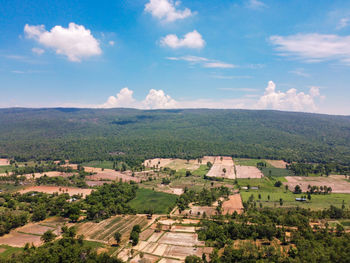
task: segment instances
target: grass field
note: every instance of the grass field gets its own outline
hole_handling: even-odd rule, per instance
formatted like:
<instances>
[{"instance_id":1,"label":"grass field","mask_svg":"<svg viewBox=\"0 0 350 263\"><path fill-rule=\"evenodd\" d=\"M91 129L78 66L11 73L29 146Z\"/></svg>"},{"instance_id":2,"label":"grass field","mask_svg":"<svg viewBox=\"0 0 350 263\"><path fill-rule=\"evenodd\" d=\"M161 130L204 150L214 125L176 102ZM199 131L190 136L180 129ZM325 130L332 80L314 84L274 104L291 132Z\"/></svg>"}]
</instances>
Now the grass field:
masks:
<instances>
[{"instance_id":1,"label":"grass field","mask_svg":"<svg viewBox=\"0 0 350 263\"><path fill-rule=\"evenodd\" d=\"M271 164L267 163L264 159L249 159L241 158L237 158L233 160L235 165L249 166L253 166L256 167L258 162L265 162L267 168L274 168Z\"/></svg>"},{"instance_id":2,"label":"grass field","mask_svg":"<svg viewBox=\"0 0 350 263\"><path fill-rule=\"evenodd\" d=\"M249 179L238 179L239 186L245 186L250 185L250 187L255 186L259 187L259 190L252 190L252 189L240 191L242 198L244 202L248 200L251 195L253 195L255 201L262 203L263 206L274 207L280 207L279 201L281 197L283 201L283 207L296 207L296 206L318 210L319 209L329 208L331 204L336 206L341 207L344 199L346 207L350 207L350 194L334 194L334 193L326 195L321 194L321 195L316 194L311 196L311 201L303 202L298 202L294 199L302 196L306 194L293 194L290 190L286 190L284 186L279 187L275 187L274 184L277 180L283 182L287 180L282 177L275 178ZM260 193L261 199L258 198ZM270 196L270 199L267 197Z\"/></svg>"},{"instance_id":3,"label":"grass field","mask_svg":"<svg viewBox=\"0 0 350 263\"><path fill-rule=\"evenodd\" d=\"M109 169L113 169L113 162L111 161L91 161L89 162L85 162L81 164L83 166L99 168Z\"/></svg>"},{"instance_id":4,"label":"grass field","mask_svg":"<svg viewBox=\"0 0 350 263\"><path fill-rule=\"evenodd\" d=\"M6 173L6 171L11 172L14 167L10 165L6 165L4 166L0 166L0 173Z\"/></svg>"},{"instance_id":5,"label":"grass field","mask_svg":"<svg viewBox=\"0 0 350 263\"><path fill-rule=\"evenodd\" d=\"M23 251L23 248L13 247L5 245L0 245L0 251L3 251L1 252L0 253L0 259L9 259L14 253L18 253Z\"/></svg>"},{"instance_id":6,"label":"grass field","mask_svg":"<svg viewBox=\"0 0 350 263\"><path fill-rule=\"evenodd\" d=\"M269 167L265 167L261 170L265 177L266 176L270 176L270 175L274 177L278 177L293 176L294 174L290 170L279 168Z\"/></svg>"},{"instance_id":7,"label":"grass field","mask_svg":"<svg viewBox=\"0 0 350 263\"><path fill-rule=\"evenodd\" d=\"M177 197L176 195L160 192L156 192L152 190L143 188L139 188L134 199L129 202L129 205L137 211L137 213L145 213L151 209L156 214L164 214L169 213L174 206L176 201Z\"/></svg>"}]
</instances>

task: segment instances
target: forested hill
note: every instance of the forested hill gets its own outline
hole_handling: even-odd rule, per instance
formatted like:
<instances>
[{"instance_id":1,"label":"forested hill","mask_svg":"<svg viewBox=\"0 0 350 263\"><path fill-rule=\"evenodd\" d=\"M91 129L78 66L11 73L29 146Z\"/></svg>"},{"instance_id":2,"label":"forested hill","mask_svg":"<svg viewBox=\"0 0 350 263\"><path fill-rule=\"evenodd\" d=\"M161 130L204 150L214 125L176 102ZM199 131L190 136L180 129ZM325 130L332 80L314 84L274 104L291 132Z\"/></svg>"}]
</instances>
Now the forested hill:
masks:
<instances>
[{"instance_id":1,"label":"forested hill","mask_svg":"<svg viewBox=\"0 0 350 263\"><path fill-rule=\"evenodd\" d=\"M147 110L125 109L81 109L67 108L33 109L12 108L10 109L0 109L0 156L45 159L70 159L74 161L115 158L117 156L144 158L157 157L180 157L187 158L200 157L204 155L230 155L238 157L267 158L277 159L315 161L313 162L334 161L350 164L350 117L275 111L190 109L182 110Z\"/></svg>"}]
</instances>

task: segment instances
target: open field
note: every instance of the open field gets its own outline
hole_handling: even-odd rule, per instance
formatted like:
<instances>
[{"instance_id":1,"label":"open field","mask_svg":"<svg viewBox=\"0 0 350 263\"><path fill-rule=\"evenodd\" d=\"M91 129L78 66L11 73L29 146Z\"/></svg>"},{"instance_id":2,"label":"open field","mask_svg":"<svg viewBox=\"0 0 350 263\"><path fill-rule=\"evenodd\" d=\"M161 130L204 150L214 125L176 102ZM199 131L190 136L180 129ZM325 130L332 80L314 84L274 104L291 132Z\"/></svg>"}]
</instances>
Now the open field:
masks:
<instances>
[{"instance_id":1,"label":"open field","mask_svg":"<svg viewBox=\"0 0 350 263\"><path fill-rule=\"evenodd\" d=\"M288 164L288 163L282 160L266 160L266 162L276 168L278 168L285 169L287 164Z\"/></svg>"},{"instance_id":2,"label":"open field","mask_svg":"<svg viewBox=\"0 0 350 263\"><path fill-rule=\"evenodd\" d=\"M114 232L120 232L122 235L122 239L128 239L130 233L134 225L140 225L142 229L150 222L145 215L130 215L120 216L118 215L102 221L98 223L92 222L81 223L77 225L78 229L78 234L83 234L87 240L92 240L97 241L105 243L115 243L113 236Z\"/></svg>"},{"instance_id":3,"label":"open field","mask_svg":"<svg viewBox=\"0 0 350 263\"><path fill-rule=\"evenodd\" d=\"M159 262L167 262L171 263L176 262L183 262L187 255L196 255L201 257L204 252L207 255L212 252L212 248L205 247L205 243L198 240L198 236L195 232L195 228L193 226L179 225L178 220L168 219L163 219L158 221L158 222L164 226L172 225L171 229L165 227L166 231L155 232L147 234L148 238L147 239L143 239L133 248L138 252L143 252L144 254L156 257ZM125 249L118 255L120 259L126 260L127 251ZM138 257L137 256L130 262L137 262ZM150 228L155 229L156 222ZM147 228L145 231L150 232Z\"/></svg>"},{"instance_id":4,"label":"open field","mask_svg":"<svg viewBox=\"0 0 350 263\"><path fill-rule=\"evenodd\" d=\"M58 217L52 217L54 218L49 218L43 221L38 222L34 223L29 223L21 227L12 230L10 233L0 237L0 245L6 245L14 247L23 247L27 243L32 244L32 243L36 246L43 244L40 239L41 235L48 230L53 230L56 235L60 235L61 227L68 221Z\"/></svg>"},{"instance_id":5,"label":"open field","mask_svg":"<svg viewBox=\"0 0 350 263\"><path fill-rule=\"evenodd\" d=\"M129 202L129 205L133 208L139 213L145 213L151 209L155 214L165 214L170 212L174 206L176 201L177 197L176 195L153 191L153 190L143 188L139 188L134 199Z\"/></svg>"},{"instance_id":6,"label":"open field","mask_svg":"<svg viewBox=\"0 0 350 263\"><path fill-rule=\"evenodd\" d=\"M340 175L331 175L327 177L308 177L294 176L290 176L286 177L287 181L289 181L283 184L288 185L289 189L293 190L297 184L300 186L303 192L306 192L308 189L308 185L315 186L324 186L331 187L333 193L350 193L350 182L346 180L344 176Z\"/></svg>"},{"instance_id":7,"label":"open field","mask_svg":"<svg viewBox=\"0 0 350 263\"><path fill-rule=\"evenodd\" d=\"M266 163L266 167L270 167L273 168L274 166L270 164L270 163L266 161L268 160L260 159L242 158L234 158L234 161L235 165L248 166L252 166L257 167L257 163L264 162Z\"/></svg>"},{"instance_id":8,"label":"open field","mask_svg":"<svg viewBox=\"0 0 350 263\"><path fill-rule=\"evenodd\" d=\"M162 168L167 167L171 169L176 170L184 169L193 171L194 170L198 169L202 163L204 164L201 159L194 159L192 160L178 159L160 158L157 158L153 159L145 160L143 164L146 166L144 167L153 168Z\"/></svg>"},{"instance_id":9,"label":"open field","mask_svg":"<svg viewBox=\"0 0 350 263\"><path fill-rule=\"evenodd\" d=\"M190 204L188 209L186 209L183 211L182 211L181 215L188 215L192 217L202 217L204 213L209 217L209 216L216 215L217 213L216 208L213 206L195 206L191 204ZM175 215L180 215L178 208L175 212Z\"/></svg>"},{"instance_id":10,"label":"open field","mask_svg":"<svg viewBox=\"0 0 350 263\"><path fill-rule=\"evenodd\" d=\"M57 193L67 193L72 196L73 195L82 194L83 196L84 197L89 194L94 190L90 189L86 189L69 187L59 186L31 186L29 187L28 187L19 191L19 193L23 194L25 193L34 191L35 192L42 192L50 194Z\"/></svg>"},{"instance_id":11,"label":"open field","mask_svg":"<svg viewBox=\"0 0 350 263\"><path fill-rule=\"evenodd\" d=\"M231 214L235 212L235 211L239 214L243 212L243 208L241 196L240 194L236 194L229 196L229 200L223 202L222 209L223 209L222 213L225 214Z\"/></svg>"},{"instance_id":12,"label":"open field","mask_svg":"<svg viewBox=\"0 0 350 263\"><path fill-rule=\"evenodd\" d=\"M84 167L84 168L86 172L97 173L92 175L91 175L85 177L89 180L98 180L96 181L103 180L110 180L115 181L113 180L131 181L140 182L141 179L138 177L132 177L131 172L123 172L117 171L110 169L106 169L91 167Z\"/></svg>"},{"instance_id":13,"label":"open field","mask_svg":"<svg viewBox=\"0 0 350 263\"><path fill-rule=\"evenodd\" d=\"M281 187L275 187L274 184L277 181L286 182L287 180L283 177L269 178L265 177L260 179L238 179L239 186L243 186L258 187L258 190L248 189L250 190L241 190L240 192L243 202L246 202L252 194L255 201L262 204L262 206L275 207L280 207L279 201L281 197L283 201L283 207L298 207L308 208L316 210L320 209L329 208L331 204L340 208L344 199L346 207L350 207L350 194L333 193L328 195L318 194L314 194L310 196L312 197L311 201L303 202L298 202L294 199L306 194L297 195L292 193L291 188L288 190L286 190L283 184ZM258 198L260 193L261 199Z\"/></svg>"},{"instance_id":14,"label":"open field","mask_svg":"<svg viewBox=\"0 0 350 263\"><path fill-rule=\"evenodd\" d=\"M212 177L222 177L231 179L235 179L234 165L233 161L231 157L219 156L217 156L214 161L213 165L207 174L207 176Z\"/></svg>"},{"instance_id":15,"label":"open field","mask_svg":"<svg viewBox=\"0 0 350 263\"><path fill-rule=\"evenodd\" d=\"M100 168L109 169L113 169L113 162L111 161L92 161L88 162L85 162L80 164L84 167L91 167Z\"/></svg>"},{"instance_id":16,"label":"open field","mask_svg":"<svg viewBox=\"0 0 350 263\"><path fill-rule=\"evenodd\" d=\"M261 171L257 168L252 166L247 166L235 165L236 173L237 178L261 178L263 175Z\"/></svg>"},{"instance_id":17,"label":"open field","mask_svg":"<svg viewBox=\"0 0 350 263\"><path fill-rule=\"evenodd\" d=\"M9 159L1 158L0 159L0 166L9 166L10 164L10 163Z\"/></svg>"},{"instance_id":18,"label":"open field","mask_svg":"<svg viewBox=\"0 0 350 263\"><path fill-rule=\"evenodd\" d=\"M264 166L261 170L261 171L264 175L265 176L281 177L294 176L294 173L290 170L285 169L281 168L265 167Z\"/></svg>"}]
</instances>

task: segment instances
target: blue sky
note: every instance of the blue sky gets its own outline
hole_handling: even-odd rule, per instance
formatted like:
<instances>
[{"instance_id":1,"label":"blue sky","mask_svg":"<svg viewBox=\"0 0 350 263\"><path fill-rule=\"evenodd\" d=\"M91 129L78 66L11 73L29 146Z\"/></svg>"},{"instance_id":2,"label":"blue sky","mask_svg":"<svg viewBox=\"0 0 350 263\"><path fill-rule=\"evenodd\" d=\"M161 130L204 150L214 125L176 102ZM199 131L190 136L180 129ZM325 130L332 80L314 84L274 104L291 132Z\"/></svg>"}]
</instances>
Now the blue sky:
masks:
<instances>
[{"instance_id":1,"label":"blue sky","mask_svg":"<svg viewBox=\"0 0 350 263\"><path fill-rule=\"evenodd\" d=\"M19 1L0 1L0 107L51 107L62 106L85 107L186 108L200 107L225 108L275 109L350 115L350 106L348 102L350 95L350 1L316 1L300 0L290 1L248 0L214 1L210 0L174 1L168 0L98 1Z\"/></svg>"}]
</instances>

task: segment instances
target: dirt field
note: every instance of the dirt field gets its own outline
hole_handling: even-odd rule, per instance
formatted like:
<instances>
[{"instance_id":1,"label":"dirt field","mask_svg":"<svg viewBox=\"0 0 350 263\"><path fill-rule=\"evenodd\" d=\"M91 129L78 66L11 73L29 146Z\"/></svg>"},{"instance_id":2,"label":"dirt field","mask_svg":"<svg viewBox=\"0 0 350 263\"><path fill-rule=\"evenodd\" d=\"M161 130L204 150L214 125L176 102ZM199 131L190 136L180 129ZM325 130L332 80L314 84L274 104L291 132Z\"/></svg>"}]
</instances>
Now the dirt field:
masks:
<instances>
[{"instance_id":1,"label":"dirt field","mask_svg":"<svg viewBox=\"0 0 350 263\"><path fill-rule=\"evenodd\" d=\"M113 181L85 181L88 186L92 187L96 186L100 186L106 183L109 184L113 183Z\"/></svg>"},{"instance_id":2,"label":"dirt field","mask_svg":"<svg viewBox=\"0 0 350 263\"><path fill-rule=\"evenodd\" d=\"M231 195L228 200L224 202L222 207L223 209L223 214L231 214L235 211L239 214L243 212L243 208L242 201L240 194L233 194L235 195Z\"/></svg>"},{"instance_id":3,"label":"dirt field","mask_svg":"<svg viewBox=\"0 0 350 263\"><path fill-rule=\"evenodd\" d=\"M92 192L92 189L85 189L69 187L57 186L31 186L19 191L21 194L33 191L40 192L49 193L47 194L60 193L67 193L72 196L73 195L78 194L82 194L84 197Z\"/></svg>"},{"instance_id":4,"label":"dirt field","mask_svg":"<svg viewBox=\"0 0 350 263\"><path fill-rule=\"evenodd\" d=\"M60 235L61 228L67 221L62 218L54 217L35 223L29 223L24 226L18 228L11 231L10 233L0 237L0 244L8 245L15 247L23 247L27 243L33 244L36 246L42 245L42 241L40 239L41 235L48 230L53 230L56 235Z\"/></svg>"},{"instance_id":5,"label":"dirt field","mask_svg":"<svg viewBox=\"0 0 350 263\"><path fill-rule=\"evenodd\" d=\"M252 166L244 166L236 165L235 168L236 168L236 172L237 178L262 178L263 176L262 172L257 168Z\"/></svg>"},{"instance_id":6,"label":"dirt field","mask_svg":"<svg viewBox=\"0 0 350 263\"><path fill-rule=\"evenodd\" d=\"M284 177L286 178L288 182L282 184L288 185L289 189L293 190L297 184L298 185L300 186L303 192L306 192L308 189L308 185L315 186L324 186L331 187L332 189L332 193L350 193L350 184L349 182L345 180L345 176L341 175L331 175L328 177L311 177L291 176Z\"/></svg>"},{"instance_id":7,"label":"dirt field","mask_svg":"<svg viewBox=\"0 0 350 263\"><path fill-rule=\"evenodd\" d=\"M191 160L177 159L159 158L155 158L157 159L151 159L144 161L144 165L147 167L151 168L155 167L156 168L162 168L166 167L170 168L174 170L186 169L187 170L195 170L199 168L201 164L206 164L206 162L204 162L200 159L201 160L195 159Z\"/></svg>"},{"instance_id":8,"label":"dirt field","mask_svg":"<svg viewBox=\"0 0 350 263\"><path fill-rule=\"evenodd\" d=\"M270 164L274 167L277 168L281 168L285 169L287 164L288 164L288 163L282 160L266 160L266 162Z\"/></svg>"},{"instance_id":9,"label":"dirt field","mask_svg":"<svg viewBox=\"0 0 350 263\"><path fill-rule=\"evenodd\" d=\"M170 232L167 231L155 232L152 235L147 241L145 240L140 241L138 245L133 248L140 252L157 257L163 257L160 262L183 262L185 258L189 255L196 255L201 257L203 253L208 254L212 252L211 248L204 247L205 242L199 241L196 233L193 232L196 230L192 227L176 225L171 228ZM165 219L158 222L162 222L169 223L166 221L174 221ZM122 255L118 254L125 257L125 251ZM138 262L136 261L130 261L133 262ZM137 257L132 260L137 259Z\"/></svg>"},{"instance_id":10,"label":"dirt field","mask_svg":"<svg viewBox=\"0 0 350 263\"><path fill-rule=\"evenodd\" d=\"M231 157L224 157L217 156L219 157L215 157L213 165L207 174L207 176L214 177L222 177L231 179L235 179L234 165L233 161ZM226 172L222 171L226 168Z\"/></svg>"},{"instance_id":11,"label":"dirt field","mask_svg":"<svg viewBox=\"0 0 350 263\"><path fill-rule=\"evenodd\" d=\"M216 215L216 211L215 207L211 206L212 207L206 206L194 206L190 205L190 208L185 210L180 214L184 215L187 214L191 216L199 217L203 216L204 211L205 212L206 216ZM179 215L179 211L178 210L174 213L177 215Z\"/></svg>"},{"instance_id":12,"label":"dirt field","mask_svg":"<svg viewBox=\"0 0 350 263\"><path fill-rule=\"evenodd\" d=\"M149 224L152 221L147 219L145 215L130 215L126 216L115 216L97 223L93 222L88 222L78 225L78 234L82 234L89 240L93 240L108 243L114 243L113 234L118 231L122 234L124 239L128 237L130 233L133 226L139 224L142 228Z\"/></svg>"},{"instance_id":13,"label":"dirt field","mask_svg":"<svg viewBox=\"0 0 350 263\"><path fill-rule=\"evenodd\" d=\"M34 179L39 178L45 175L49 177L68 177L73 175L73 173L66 173L55 171L48 171L50 172L38 173L34 173ZM24 176L28 179L33 179L33 174L25 174Z\"/></svg>"},{"instance_id":14,"label":"dirt field","mask_svg":"<svg viewBox=\"0 0 350 263\"><path fill-rule=\"evenodd\" d=\"M85 171L95 173L97 174L87 176L85 177L89 180L93 180L97 181L104 180L111 180L113 181L117 180L128 181L126 182L131 181L139 182L142 180L138 177L132 177L131 172L123 172L117 171L110 169L104 169L103 172L101 168L85 167L84 167Z\"/></svg>"},{"instance_id":15,"label":"dirt field","mask_svg":"<svg viewBox=\"0 0 350 263\"><path fill-rule=\"evenodd\" d=\"M1 158L0 161L0 166L5 166L10 165L10 163L9 159L7 159Z\"/></svg>"}]
</instances>

